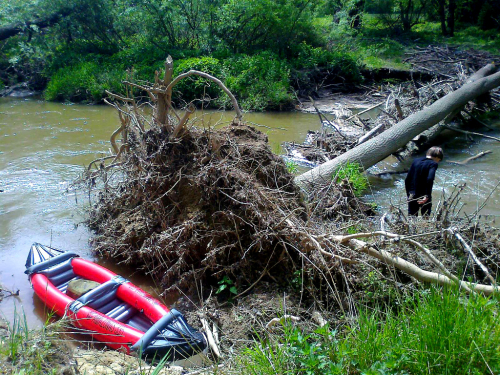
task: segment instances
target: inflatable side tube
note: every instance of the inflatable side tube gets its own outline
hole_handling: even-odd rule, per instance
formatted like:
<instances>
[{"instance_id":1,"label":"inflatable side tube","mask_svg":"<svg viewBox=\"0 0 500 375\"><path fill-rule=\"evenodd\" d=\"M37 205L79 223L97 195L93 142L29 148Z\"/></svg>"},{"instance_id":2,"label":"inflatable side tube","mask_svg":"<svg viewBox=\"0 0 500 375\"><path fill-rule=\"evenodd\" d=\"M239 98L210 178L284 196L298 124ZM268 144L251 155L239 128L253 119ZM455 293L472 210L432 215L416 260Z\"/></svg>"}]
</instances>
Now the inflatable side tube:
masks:
<instances>
[{"instance_id":1,"label":"inflatable side tube","mask_svg":"<svg viewBox=\"0 0 500 375\"><path fill-rule=\"evenodd\" d=\"M169 309L156 299L143 290L129 282L120 286L117 293L117 297L142 312L150 321L155 322L163 318L169 311Z\"/></svg>"},{"instance_id":2,"label":"inflatable side tube","mask_svg":"<svg viewBox=\"0 0 500 375\"><path fill-rule=\"evenodd\" d=\"M45 275L39 274L35 274L31 276L31 281L35 292L38 296L44 303L49 311L53 310L60 316L65 315L66 307L75 301L70 297L60 292L49 280Z\"/></svg>"},{"instance_id":3,"label":"inflatable side tube","mask_svg":"<svg viewBox=\"0 0 500 375\"><path fill-rule=\"evenodd\" d=\"M63 262L64 261L75 257L79 257L79 255L74 253L68 252L63 253L40 263L35 264L29 267L25 272L26 274L30 275L34 273L37 273L58 264Z\"/></svg>"},{"instance_id":4,"label":"inflatable side tube","mask_svg":"<svg viewBox=\"0 0 500 375\"><path fill-rule=\"evenodd\" d=\"M151 342L170 324L176 319L183 315L175 309L172 310L155 323L131 348L131 351L143 350L148 347Z\"/></svg>"},{"instance_id":5,"label":"inflatable side tube","mask_svg":"<svg viewBox=\"0 0 500 375\"><path fill-rule=\"evenodd\" d=\"M137 330L125 324L110 318L105 315L86 306L84 306L75 314L71 313L67 314L75 326L86 330L91 334L93 338L102 342L114 349L123 348L128 354L131 345L139 340L143 336L143 332Z\"/></svg>"},{"instance_id":6,"label":"inflatable side tube","mask_svg":"<svg viewBox=\"0 0 500 375\"><path fill-rule=\"evenodd\" d=\"M95 263L85 259L80 258L76 258L72 260L73 272L74 270L75 274L83 278L100 283L104 283L117 275L113 272Z\"/></svg>"}]
</instances>

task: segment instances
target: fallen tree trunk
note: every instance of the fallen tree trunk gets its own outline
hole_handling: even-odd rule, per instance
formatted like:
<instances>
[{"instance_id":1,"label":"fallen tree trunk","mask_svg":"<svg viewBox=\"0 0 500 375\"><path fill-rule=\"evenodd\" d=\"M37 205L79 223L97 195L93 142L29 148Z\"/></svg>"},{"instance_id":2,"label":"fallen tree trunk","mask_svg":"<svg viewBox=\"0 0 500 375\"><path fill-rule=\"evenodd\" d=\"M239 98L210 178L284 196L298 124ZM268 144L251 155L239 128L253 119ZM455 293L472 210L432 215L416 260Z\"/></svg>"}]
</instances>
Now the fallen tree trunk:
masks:
<instances>
[{"instance_id":1,"label":"fallen tree trunk","mask_svg":"<svg viewBox=\"0 0 500 375\"><path fill-rule=\"evenodd\" d=\"M446 118L476 98L487 93L500 85L500 72L493 73L497 70L494 65L489 64L472 76L464 86L438 100L425 109L411 115L377 136L361 144L341 155L295 178L295 182L300 186L306 189L330 181L336 171L340 167L348 162L358 162L363 169L367 169L397 151L418 135ZM484 76L484 77L474 80L477 76Z\"/></svg>"}]
</instances>

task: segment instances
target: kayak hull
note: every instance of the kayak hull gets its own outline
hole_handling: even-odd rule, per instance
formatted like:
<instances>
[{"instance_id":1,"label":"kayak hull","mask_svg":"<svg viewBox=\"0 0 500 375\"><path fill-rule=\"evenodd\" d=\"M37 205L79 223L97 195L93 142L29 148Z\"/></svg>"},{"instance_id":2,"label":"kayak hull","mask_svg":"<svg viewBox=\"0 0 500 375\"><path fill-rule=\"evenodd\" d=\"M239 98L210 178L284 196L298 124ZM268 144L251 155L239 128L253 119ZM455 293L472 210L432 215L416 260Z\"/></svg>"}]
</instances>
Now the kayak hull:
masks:
<instances>
[{"instance_id":1,"label":"kayak hull","mask_svg":"<svg viewBox=\"0 0 500 375\"><path fill-rule=\"evenodd\" d=\"M204 336L189 326L182 315L175 310L169 310L166 306L143 290L111 271L93 262L80 258L76 255L72 256L36 243L32 247L26 266L35 293L49 309L59 316L66 316L74 326L91 335L95 339L114 349L118 349L130 354L133 351L137 351L145 358L158 360L166 356L170 360L184 359L198 353L206 348L206 342ZM67 284L74 279L85 279L97 282L99 286L75 300L66 294ZM34 259L39 259L32 252L43 250L57 255L33 264Z\"/></svg>"}]
</instances>

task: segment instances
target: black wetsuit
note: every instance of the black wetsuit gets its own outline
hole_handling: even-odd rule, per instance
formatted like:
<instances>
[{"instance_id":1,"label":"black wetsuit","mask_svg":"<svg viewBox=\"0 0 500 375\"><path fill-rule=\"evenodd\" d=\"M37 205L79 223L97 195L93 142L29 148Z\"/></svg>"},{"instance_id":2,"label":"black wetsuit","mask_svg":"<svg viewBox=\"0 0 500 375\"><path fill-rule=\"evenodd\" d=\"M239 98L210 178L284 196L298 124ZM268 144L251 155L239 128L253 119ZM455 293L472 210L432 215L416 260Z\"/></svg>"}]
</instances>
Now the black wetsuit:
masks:
<instances>
[{"instance_id":1,"label":"black wetsuit","mask_svg":"<svg viewBox=\"0 0 500 375\"><path fill-rule=\"evenodd\" d=\"M436 171L439 164L430 158L422 157L414 160L411 166L408 174L405 180L405 186L408 199L408 214L417 216L418 214L419 208L421 208L422 215L429 215L431 210L432 202L432 189ZM425 204L420 205L416 202L424 196L428 196L428 200Z\"/></svg>"}]
</instances>

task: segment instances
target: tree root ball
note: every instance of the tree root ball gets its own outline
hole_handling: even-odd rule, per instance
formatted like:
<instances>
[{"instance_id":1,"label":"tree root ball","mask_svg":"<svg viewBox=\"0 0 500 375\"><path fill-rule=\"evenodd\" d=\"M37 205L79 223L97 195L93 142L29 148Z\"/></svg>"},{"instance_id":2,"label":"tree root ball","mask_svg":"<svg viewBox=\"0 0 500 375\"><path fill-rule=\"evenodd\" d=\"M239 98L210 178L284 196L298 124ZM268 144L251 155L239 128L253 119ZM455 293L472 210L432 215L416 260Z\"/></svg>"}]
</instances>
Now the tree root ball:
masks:
<instances>
[{"instance_id":1,"label":"tree root ball","mask_svg":"<svg viewBox=\"0 0 500 375\"><path fill-rule=\"evenodd\" d=\"M177 293L179 289L194 296L197 282L214 284L227 275L240 286L250 285L263 276L284 283L300 263L300 254L290 246L293 236L286 222L290 218L303 223L307 220L306 208L301 194L281 158L270 151L266 135L247 125L232 125L221 130L205 130L192 128L179 138L172 138L165 130L153 129L133 138L123 166L123 177L118 185L112 188L107 185L92 208L89 225L97 232L94 242L97 253L142 268L159 280L166 293Z\"/></svg>"}]
</instances>

